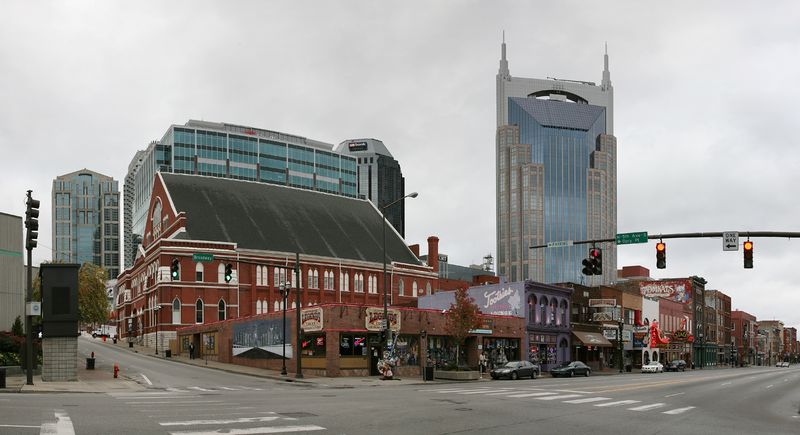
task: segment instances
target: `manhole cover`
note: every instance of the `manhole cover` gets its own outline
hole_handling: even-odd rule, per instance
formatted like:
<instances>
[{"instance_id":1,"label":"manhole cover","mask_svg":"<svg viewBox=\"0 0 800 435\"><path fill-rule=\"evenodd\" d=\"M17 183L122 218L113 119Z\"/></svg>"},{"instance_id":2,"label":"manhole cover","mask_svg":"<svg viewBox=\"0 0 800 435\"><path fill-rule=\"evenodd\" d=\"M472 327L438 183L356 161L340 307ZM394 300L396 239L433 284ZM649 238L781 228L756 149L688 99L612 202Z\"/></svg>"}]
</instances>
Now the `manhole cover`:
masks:
<instances>
[{"instance_id":1,"label":"manhole cover","mask_svg":"<svg viewBox=\"0 0 800 435\"><path fill-rule=\"evenodd\" d=\"M318 416L317 415L312 413L304 412L294 412L290 413L279 413L279 415L286 417L293 418L314 417Z\"/></svg>"}]
</instances>

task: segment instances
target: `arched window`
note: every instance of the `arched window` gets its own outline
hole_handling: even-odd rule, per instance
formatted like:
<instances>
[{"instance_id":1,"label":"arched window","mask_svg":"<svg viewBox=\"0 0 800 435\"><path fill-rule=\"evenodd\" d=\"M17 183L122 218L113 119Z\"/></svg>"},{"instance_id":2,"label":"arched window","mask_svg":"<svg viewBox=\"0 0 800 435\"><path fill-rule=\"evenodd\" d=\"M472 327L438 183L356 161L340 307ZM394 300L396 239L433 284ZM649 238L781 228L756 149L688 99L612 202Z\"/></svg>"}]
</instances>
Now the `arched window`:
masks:
<instances>
[{"instance_id":1,"label":"arched window","mask_svg":"<svg viewBox=\"0 0 800 435\"><path fill-rule=\"evenodd\" d=\"M313 288L319 288L319 282L318 277L319 279L318 269L314 269L313 272Z\"/></svg>"},{"instance_id":2,"label":"arched window","mask_svg":"<svg viewBox=\"0 0 800 435\"><path fill-rule=\"evenodd\" d=\"M548 319L546 310L547 310L548 301L546 297L541 297L540 302L540 313L539 322L542 324L547 324Z\"/></svg>"},{"instance_id":3,"label":"arched window","mask_svg":"<svg viewBox=\"0 0 800 435\"><path fill-rule=\"evenodd\" d=\"M412 295L413 297L417 297L418 295L418 285L415 279L412 283Z\"/></svg>"},{"instance_id":4,"label":"arched window","mask_svg":"<svg viewBox=\"0 0 800 435\"><path fill-rule=\"evenodd\" d=\"M262 270L261 266L256 266L256 285L260 285L259 286L263 285L262 278Z\"/></svg>"},{"instance_id":5,"label":"arched window","mask_svg":"<svg viewBox=\"0 0 800 435\"><path fill-rule=\"evenodd\" d=\"M558 302L556 298L552 298L550 302L550 311L549 324L554 325L556 324L556 320L558 307Z\"/></svg>"},{"instance_id":6,"label":"arched window","mask_svg":"<svg viewBox=\"0 0 800 435\"><path fill-rule=\"evenodd\" d=\"M218 266L218 282L221 283L225 283L224 274L225 276L225 265L221 262Z\"/></svg>"},{"instance_id":7,"label":"arched window","mask_svg":"<svg viewBox=\"0 0 800 435\"><path fill-rule=\"evenodd\" d=\"M218 303L218 320L223 322L226 318L226 306L225 301L221 299Z\"/></svg>"},{"instance_id":8,"label":"arched window","mask_svg":"<svg viewBox=\"0 0 800 435\"><path fill-rule=\"evenodd\" d=\"M152 231L154 240L158 238L161 232L161 222L162 205L160 199L157 198L154 205L151 220Z\"/></svg>"},{"instance_id":9,"label":"arched window","mask_svg":"<svg viewBox=\"0 0 800 435\"><path fill-rule=\"evenodd\" d=\"M203 311L204 307L202 299L198 299L195 306L196 310L196 318L195 322L198 324L202 324L203 322L204 314L203 316Z\"/></svg>"},{"instance_id":10,"label":"arched window","mask_svg":"<svg viewBox=\"0 0 800 435\"><path fill-rule=\"evenodd\" d=\"M172 323L176 325L182 324L181 323L181 306L179 298L175 298L172 303Z\"/></svg>"},{"instance_id":11,"label":"arched window","mask_svg":"<svg viewBox=\"0 0 800 435\"><path fill-rule=\"evenodd\" d=\"M528 323L537 323L537 301L535 295L530 295L528 299Z\"/></svg>"},{"instance_id":12,"label":"arched window","mask_svg":"<svg viewBox=\"0 0 800 435\"><path fill-rule=\"evenodd\" d=\"M279 302L276 299L273 304L274 310L272 310L276 312L282 309Z\"/></svg>"},{"instance_id":13,"label":"arched window","mask_svg":"<svg viewBox=\"0 0 800 435\"><path fill-rule=\"evenodd\" d=\"M196 265L196 281L198 282L202 282L203 278L204 266L202 262L198 262Z\"/></svg>"},{"instance_id":14,"label":"arched window","mask_svg":"<svg viewBox=\"0 0 800 435\"><path fill-rule=\"evenodd\" d=\"M314 274L312 269L308 269L308 279L307 277L308 287L311 288L315 288L314 283Z\"/></svg>"},{"instance_id":15,"label":"arched window","mask_svg":"<svg viewBox=\"0 0 800 435\"><path fill-rule=\"evenodd\" d=\"M401 279L400 278L398 285L398 293L400 296L404 296L405 291L404 288L404 281Z\"/></svg>"},{"instance_id":16,"label":"arched window","mask_svg":"<svg viewBox=\"0 0 800 435\"><path fill-rule=\"evenodd\" d=\"M561 326L566 326L567 325L568 305L566 301L567 300L562 300L560 306Z\"/></svg>"},{"instance_id":17,"label":"arched window","mask_svg":"<svg viewBox=\"0 0 800 435\"><path fill-rule=\"evenodd\" d=\"M257 300L256 303L256 314L261 314L262 312L262 304L260 300Z\"/></svg>"}]
</instances>

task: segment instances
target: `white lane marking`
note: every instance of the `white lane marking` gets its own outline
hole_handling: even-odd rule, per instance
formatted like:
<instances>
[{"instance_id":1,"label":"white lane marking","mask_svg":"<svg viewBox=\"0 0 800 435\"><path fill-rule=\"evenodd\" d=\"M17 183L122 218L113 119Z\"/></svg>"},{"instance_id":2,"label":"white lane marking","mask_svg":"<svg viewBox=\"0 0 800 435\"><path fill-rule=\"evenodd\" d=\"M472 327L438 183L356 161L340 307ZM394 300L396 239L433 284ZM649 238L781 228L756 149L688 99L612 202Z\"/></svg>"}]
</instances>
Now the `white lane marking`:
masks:
<instances>
[{"instance_id":1,"label":"white lane marking","mask_svg":"<svg viewBox=\"0 0 800 435\"><path fill-rule=\"evenodd\" d=\"M184 393L188 392L188 391L177 388L171 387L166 389L167 391L172 392Z\"/></svg>"},{"instance_id":2,"label":"white lane marking","mask_svg":"<svg viewBox=\"0 0 800 435\"><path fill-rule=\"evenodd\" d=\"M145 381L150 385L154 385L152 383L146 375L140 373L140 374Z\"/></svg>"},{"instance_id":3,"label":"white lane marking","mask_svg":"<svg viewBox=\"0 0 800 435\"><path fill-rule=\"evenodd\" d=\"M635 411L647 411L653 409L659 408L665 406L665 403L654 403L656 404L645 405L637 407L632 408L628 408L628 410Z\"/></svg>"},{"instance_id":4,"label":"white lane marking","mask_svg":"<svg viewBox=\"0 0 800 435\"><path fill-rule=\"evenodd\" d=\"M535 393L516 394L507 396L507 397L512 398L520 398L533 397L542 396L555 395L558 393L548 392L537 392Z\"/></svg>"},{"instance_id":5,"label":"white lane marking","mask_svg":"<svg viewBox=\"0 0 800 435\"><path fill-rule=\"evenodd\" d=\"M260 417L245 417L233 419L213 420L191 420L185 421L163 422L158 423L163 426L179 426L202 425L210 425L219 424L221 425L228 424L262 422L274 421L280 418L279 416L262 416Z\"/></svg>"},{"instance_id":6,"label":"white lane marking","mask_svg":"<svg viewBox=\"0 0 800 435\"><path fill-rule=\"evenodd\" d=\"M176 410L166 409L169 408L175 408L192 407L201 402L186 402L173 405L165 405L160 408L155 409L141 408L136 408L142 412L173 412ZM240 405L238 403L222 401L214 402L212 404L220 409L224 407L235 406L239 409L242 409L236 405Z\"/></svg>"},{"instance_id":7,"label":"white lane marking","mask_svg":"<svg viewBox=\"0 0 800 435\"><path fill-rule=\"evenodd\" d=\"M456 394L462 394L470 392L487 392L492 390L490 390L485 388L483 389L471 389L463 390L465 389L447 392L438 392L441 394L447 394L451 393Z\"/></svg>"},{"instance_id":8,"label":"white lane marking","mask_svg":"<svg viewBox=\"0 0 800 435\"><path fill-rule=\"evenodd\" d=\"M56 423L46 423L41 426L40 435L75 435L74 429L70 417L64 410L56 409L54 413L56 419Z\"/></svg>"},{"instance_id":9,"label":"white lane marking","mask_svg":"<svg viewBox=\"0 0 800 435\"><path fill-rule=\"evenodd\" d=\"M600 404L595 405L593 406L602 407L607 407L614 406L631 404L635 403L639 403L641 401L635 400L623 400L621 401L611 402Z\"/></svg>"},{"instance_id":10,"label":"white lane marking","mask_svg":"<svg viewBox=\"0 0 800 435\"><path fill-rule=\"evenodd\" d=\"M489 390L482 390L480 391L474 391L458 392L454 394L465 395L469 395L486 393Z\"/></svg>"},{"instance_id":11,"label":"white lane marking","mask_svg":"<svg viewBox=\"0 0 800 435\"><path fill-rule=\"evenodd\" d=\"M674 415L682 413L695 408L694 406L690 406L688 407L675 409L668 411L663 412L663 414L664 414Z\"/></svg>"},{"instance_id":12,"label":"white lane marking","mask_svg":"<svg viewBox=\"0 0 800 435\"><path fill-rule=\"evenodd\" d=\"M726 383L722 383L721 386L729 385L733 383L731 382L724 382Z\"/></svg>"},{"instance_id":13,"label":"white lane marking","mask_svg":"<svg viewBox=\"0 0 800 435\"><path fill-rule=\"evenodd\" d=\"M543 397L538 397L535 399L540 400L554 400L569 399L577 397L582 397L582 395L578 394L569 394L565 395L559 395Z\"/></svg>"},{"instance_id":14,"label":"white lane marking","mask_svg":"<svg viewBox=\"0 0 800 435\"><path fill-rule=\"evenodd\" d=\"M19 428L39 428L42 426L24 425L12 425L0 424L0 427Z\"/></svg>"},{"instance_id":15,"label":"white lane marking","mask_svg":"<svg viewBox=\"0 0 800 435\"><path fill-rule=\"evenodd\" d=\"M263 434L289 432L296 432L326 430L322 427L313 425L308 425L306 426L289 426L267 427L257 427L242 429L219 430L211 431L189 431L169 432L173 435L217 435L221 434L236 435Z\"/></svg>"},{"instance_id":16,"label":"white lane marking","mask_svg":"<svg viewBox=\"0 0 800 435\"><path fill-rule=\"evenodd\" d=\"M526 391L524 390L504 390L506 391L502 391L484 394L487 396L502 395L517 393L518 393L521 391Z\"/></svg>"},{"instance_id":17,"label":"white lane marking","mask_svg":"<svg viewBox=\"0 0 800 435\"><path fill-rule=\"evenodd\" d=\"M228 387L220 386L222 387L218 387L225 390L234 391L238 391L237 389Z\"/></svg>"},{"instance_id":18,"label":"white lane marking","mask_svg":"<svg viewBox=\"0 0 800 435\"><path fill-rule=\"evenodd\" d=\"M570 393L587 394L592 394L592 392L583 391L571 390L564 390L558 389L560 390L553 390L553 391Z\"/></svg>"},{"instance_id":19,"label":"white lane marking","mask_svg":"<svg viewBox=\"0 0 800 435\"><path fill-rule=\"evenodd\" d=\"M774 385L770 385L765 388L767 389L772 388Z\"/></svg>"},{"instance_id":20,"label":"white lane marking","mask_svg":"<svg viewBox=\"0 0 800 435\"><path fill-rule=\"evenodd\" d=\"M262 391L264 389L254 387L244 386L239 386L237 387L242 388L246 390Z\"/></svg>"},{"instance_id":21,"label":"white lane marking","mask_svg":"<svg viewBox=\"0 0 800 435\"><path fill-rule=\"evenodd\" d=\"M126 405L175 405L183 403L225 403L225 400L184 400L176 402L175 401L163 402L125 402Z\"/></svg>"},{"instance_id":22,"label":"white lane marking","mask_svg":"<svg viewBox=\"0 0 800 435\"><path fill-rule=\"evenodd\" d=\"M667 397L667 398L676 396L686 394L683 392L679 392L681 393L676 393L664 396L666 397Z\"/></svg>"},{"instance_id":23,"label":"white lane marking","mask_svg":"<svg viewBox=\"0 0 800 435\"><path fill-rule=\"evenodd\" d=\"M125 393L119 392L112 392L108 395L119 398L131 396L141 396L145 397L145 396L149 397L156 396L174 396L173 392L123 392ZM167 391L171 391L168 387Z\"/></svg>"},{"instance_id":24,"label":"white lane marking","mask_svg":"<svg viewBox=\"0 0 800 435\"><path fill-rule=\"evenodd\" d=\"M564 403L578 404L585 403L597 402L600 401L611 400L611 398L601 397L591 397L589 398L570 400L564 401Z\"/></svg>"},{"instance_id":25,"label":"white lane marking","mask_svg":"<svg viewBox=\"0 0 800 435\"><path fill-rule=\"evenodd\" d=\"M193 389L195 390L207 392L209 391L213 391L214 390L207 389L200 387L188 387L189 389Z\"/></svg>"},{"instance_id":26,"label":"white lane marking","mask_svg":"<svg viewBox=\"0 0 800 435\"><path fill-rule=\"evenodd\" d=\"M472 389L466 389L462 387L463 388L452 388L440 389L420 390L417 391L421 391L430 392L445 393L454 392L470 390ZM484 389L488 390L489 388L488 387L484 388Z\"/></svg>"}]
</instances>

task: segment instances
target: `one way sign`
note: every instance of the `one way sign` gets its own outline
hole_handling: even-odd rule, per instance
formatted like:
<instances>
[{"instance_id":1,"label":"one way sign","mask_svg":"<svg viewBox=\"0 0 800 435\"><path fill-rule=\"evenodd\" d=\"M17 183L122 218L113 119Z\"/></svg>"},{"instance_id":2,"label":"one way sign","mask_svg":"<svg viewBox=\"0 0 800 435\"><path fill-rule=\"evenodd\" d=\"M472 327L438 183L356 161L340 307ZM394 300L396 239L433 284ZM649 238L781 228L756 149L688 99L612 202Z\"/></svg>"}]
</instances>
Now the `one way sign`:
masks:
<instances>
[{"instance_id":1,"label":"one way sign","mask_svg":"<svg viewBox=\"0 0 800 435\"><path fill-rule=\"evenodd\" d=\"M723 251L738 251L739 247L739 237L738 232L723 232Z\"/></svg>"}]
</instances>

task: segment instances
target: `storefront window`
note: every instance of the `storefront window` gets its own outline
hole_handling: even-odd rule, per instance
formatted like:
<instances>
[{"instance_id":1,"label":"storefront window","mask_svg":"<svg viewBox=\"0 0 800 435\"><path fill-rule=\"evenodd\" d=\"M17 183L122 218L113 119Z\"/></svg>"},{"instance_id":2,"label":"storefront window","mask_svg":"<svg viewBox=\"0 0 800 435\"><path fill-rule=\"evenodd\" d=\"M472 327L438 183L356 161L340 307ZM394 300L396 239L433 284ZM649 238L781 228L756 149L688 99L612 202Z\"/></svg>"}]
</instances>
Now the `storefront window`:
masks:
<instances>
[{"instance_id":1,"label":"storefront window","mask_svg":"<svg viewBox=\"0 0 800 435\"><path fill-rule=\"evenodd\" d=\"M324 356L326 351L325 334L307 334L303 336L302 345L302 350L301 352L303 356Z\"/></svg>"},{"instance_id":2,"label":"storefront window","mask_svg":"<svg viewBox=\"0 0 800 435\"><path fill-rule=\"evenodd\" d=\"M428 352L429 364L439 368L455 367L456 363L456 357L457 347L455 341L449 337L443 336L428 336ZM466 363L465 350L462 345L459 361L462 365Z\"/></svg>"},{"instance_id":3,"label":"storefront window","mask_svg":"<svg viewBox=\"0 0 800 435\"><path fill-rule=\"evenodd\" d=\"M400 335L396 342L396 354L398 358L397 366L417 366L419 357L419 339L417 336L407 335Z\"/></svg>"},{"instance_id":4,"label":"storefront window","mask_svg":"<svg viewBox=\"0 0 800 435\"><path fill-rule=\"evenodd\" d=\"M366 334L342 334L340 340L340 356L367 356L366 339Z\"/></svg>"},{"instance_id":5,"label":"storefront window","mask_svg":"<svg viewBox=\"0 0 800 435\"><path fill-rule=\"evenodd\" d=\"M520 360L519 339L493 338L484 337L483 342L483 351L486 353L490 368L500 366L509 361Z\"/></svg>"}]
</instances>

